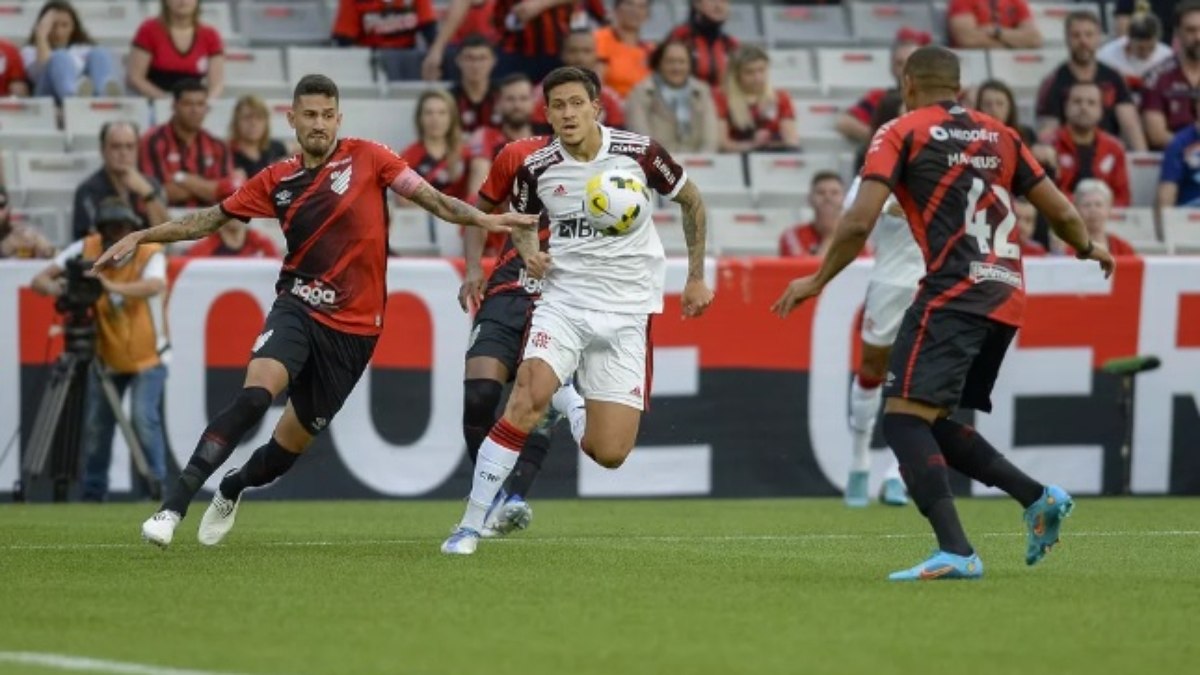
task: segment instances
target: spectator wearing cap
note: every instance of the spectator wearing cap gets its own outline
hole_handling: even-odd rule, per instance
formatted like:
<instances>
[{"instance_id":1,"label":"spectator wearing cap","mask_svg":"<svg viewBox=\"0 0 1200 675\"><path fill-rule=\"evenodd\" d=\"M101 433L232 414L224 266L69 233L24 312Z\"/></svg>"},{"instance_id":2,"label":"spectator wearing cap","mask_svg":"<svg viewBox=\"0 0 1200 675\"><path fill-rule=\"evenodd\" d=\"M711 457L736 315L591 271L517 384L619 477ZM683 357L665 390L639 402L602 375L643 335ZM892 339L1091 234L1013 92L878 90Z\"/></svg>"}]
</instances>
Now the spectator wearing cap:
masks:
<instances>
[{"instance_id":1,"label":"spectator wearing cap","mask_svg":"<svg viewBox=\"0 0 1200 675\"><path fill-rule=\"evenodd\" d=\"M0 39L0 97L24 97L30 94L29 86L26 81L27 77L20 52L16 45L4 39Z\"/></svg>"},{"instance_id":2,"label":"spectator wearing cap","mask_svg":"<svg viewBox=\"0 0 1200 675\"><path fill-rule=\"evenodd\" d=\"M851 108L840 115L837 124L838 131L847 139L857 144L865 143L870 139L871 124L875 110L885 95L890 91L898 91L901 86L903 70L909 56L920 47L931 43L932 37L927 33L909 28L902 28L897 34L891 50L891 71L896 85L889 89L879 88L870 90Z\"/></svg>"},{"instance_id":3,"label":"spectator wearing cap","mask_svg":"<svg viewBox=\"0 0 1200 675\"><path fill-rule=\"evenodd\" d=\"M13 217L8 195L4 185L0 183L0 259L19 258L52 258L56 249L43 235L30 225L16 221Z\"/></svg>"},{"instance_id":4,"label":"spectator wearing cap","mask_svg":"<svg viewBox=\"0 0 1200 675\"><path fill-rule=\"evenodd\" d=\"M1164 208L1185 206L1192 207L1200 207L1200 111L1198 111L1197 121L1178 132L1164 151L1157 197L1157 207ZM1200 107L1200 99L1192 104Z\"/></svg>"},{"instance_id":5,"label":"spectator wearing cap","mask_svg":"<svg viewBox=\"0 0 1200 675\"><path fill-rule=\"evenodd\" d=\"M103 124L99 134L102 166L76 188L73 205L73 233L75 239L81 239L94 231L97 211L103 200L116 197L130 207L137 217L139 230L168 220L165 194L159 181L141 172L138 167L139 139L137 125L127 121L115 121Z\"/></svg>"},{"instance_id":6,"label":"spectator wearing cap","mask_svg":"<svg viewBox=\"0 0 1200 675\"><path fill-rule=\"evenodd\" d=\"M1192 101L1200 87L1200 0L1185 0L1176 7L1175 30L1177 45L1174 55L1147 74L1142 98L1143 120L1148 142L1152 149L1162 149L1169 144L1174 134L1195 122L1196 108Z\"/></svg>"},{"instance_id":7,"label":"spectator wearing cap","mask_svg":"<svg viewBox=\"0 0 1200 675\"><path fill-rule=\"evenodd\" d=\"M1093 82L1077 82L1068 90L1065 108L1067 123L1057 130L1053 139L1057 155L1057 185L1069 195L1081 181L1088 179L1100 179L1112 190L1114 205L1125 207L1130 205L1130 185L1126 165L1126 154L1119 140L1099 127L1103 112L1101 87Z\"/></svg>"},{"instance_id":8,"label":"spectator wearing cap","mask_svg":"<svg viewBox=\"0 0 1200 675\"><path fill-rule=\"evenodd\" d=\"M1000 49L1041 48L1043 39L1033 19L1027 0L951 0L947 8L947 26L952 47L967 49Z\"/></svg>"},{"instance_id":9,"label":"spectator wearing cap","mask_svg":"<svg viewBox=\"0 0 1200 675\"><path fill-rule=\"evenodd\" d=\"M421 76L421 65L426 55L424 50L418 48L417 39L420 35L428 45L435 40L437 29L437 21L432 0L339 0L337 12L332 31L333 42L340 46L357 46L374 50L381 68L389 81L419 80Z\"/></svg>"},{"instance_id":10,"label":"spectator wearing cap","mask_svg":"<svg viewBox=\"0 0 1200 675\"><path fill-rule=\"evenodd\" d=\"M1055 136L1060 125L1066 121L1066 106L1071 88L1078 82L1091 82L1097 85L1101 93L1103 109L1099 127L1109 134L1123 137L1128 147L1136 151L1143 151L1147 148L1138 113L1124 79L1118 72L1096 60L1096 51L1103 37L1099 17L1093 13L1085 10L1072 12L1065 19L1064 30L1070 56L1067 60L1045 78L1040 86L1036 110L1038 116L1039 136L1044 142L1050 142Z\"/></svg>"},{"instance_id":11,"label":"spectator wearing cap","mask_svg":"<svg viewBox=\"0 0 1200 675\"><path fill-rule=\"evenodd\" d=\"M674 28L667 37L683 41L688 44L692 52L693 74L715 90L724 84L728 65L732 54L741 46L738 40L724 32L724 25L729 16L730 0L692 0L688 21Z\"/></svg>"},{"instance_id":12,"label":"spectator wearing cap","mask_svg":"<svg viewBox=\"0 0 1200 675\"><path fill-rule=\"evenodd\" d=\"M211 98L219 98L223 92L225 80L224 71L225 60L222 37L216 29L200 21L200 0L160 0L159 16L145 19L134 36L128 64L128 81L131 88L144 97L155 99L171 97L176 85L187 80L198 80L204 83Z\"/></svg>"},{"instance_id":13,"label":"spectator wearing cap","mask_svg":"<svg viewBox=\"0 0 1200 675\"><path fill-rule=\"evenodd\" d=\"M161 486L166 474L165 443L161 413L162 397L167 376L166 355L169 347L165 331L163 298L166 290L166 259L160 244L141 245L121 263L101 269L96 276L103 290L93 309L97 324L96 368L89 368L84 407L83 455L85 464L82 496L85 501L104 501L107 497L115 419L102 391L98 371L107 371L116 387L119 397L130 390L132 425L151 472ZM37 293L57 297L66 291L65 269L71 259L94 260L105 250L139 226L140 218L121 199L113 197L101 202L96 212L96 231L70 245L33 279L31 286Z\"/></svg>"},{"instance_id":14,"label":"spectator wearing cap","mask_svg":"<svg viewBox=\"0 0 1200 675\"><path fill-rule=\"evenodd\" d=\"M1105 44L1096 53L1096 57L1099 62L1115 70L1123 76L1136 102L1140 103L1141 89L1144 85L1144 79L1147 73L1171 58L1173 53L1169 46L1160 41L1162 25L1157 16L1150 14L1136 14L1128 23L1128 30L1126 34Z\"/></svg>"}]
</instances>

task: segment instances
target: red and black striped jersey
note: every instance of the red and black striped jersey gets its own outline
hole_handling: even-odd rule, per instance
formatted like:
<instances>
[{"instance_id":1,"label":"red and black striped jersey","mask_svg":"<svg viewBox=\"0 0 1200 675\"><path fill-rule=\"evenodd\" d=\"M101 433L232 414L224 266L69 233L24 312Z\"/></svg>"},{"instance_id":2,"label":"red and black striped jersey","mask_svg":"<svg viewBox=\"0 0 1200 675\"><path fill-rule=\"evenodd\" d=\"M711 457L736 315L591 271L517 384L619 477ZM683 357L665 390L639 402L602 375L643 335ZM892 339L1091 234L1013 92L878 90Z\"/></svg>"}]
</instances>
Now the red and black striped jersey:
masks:
<instances>
[{"instance_id":1,"label":"red and black striped jersey","mask_svg":"<svg viewBox=\"0 0 1200 675\"><path fill-rule=\"evenodd\" d=\"M715 89L724 86L724 79L730 56L740 47L739 40L721 32L714 39L695 29L691 23L685 23L675 27L667 37L671 40L681 40L689 45L692 53L693 75Z\"/></svg>"},{"instance_id":2,"label":"red and black striped jersey","mask_svg":"<svg viewBox=\"0 0 1200 675\"><path fill-rule=\"evenodd\" d=\"M169 122L147 131L140 145L139 169L143 174L151 176L164 185L170 184L177 172L186 172L206 179L220 181L229 178L233 172L233 154L225 143L201 129L190 143L184 144ZM191 207L210 206L193 199L185 203L172 204L172 206ZM228 187L225 195L232 191L233 187Z\"/></svg>"},{"instance_id":3,"label":"red and black striped jersey","mask_svg":"<svg viewBox=\"0 0 1200 675\"><path fill-rule=\"evenodd\" d=\"M432 0L340 0L332 31L333 37L358 46L375 48L411 49L417 46L417 33L423 27L437 22Z\"/></svg>"},{"instance_id":4,"label":"red and black striped jersey","mask_svg":"<svg viewBox=\"0 0 1200 675\"><path fill-rule=\"evenodd\" d=\"M511 196L518 172L526 158L532 153L546 146L554 139L550 136L535 136L514 141L504 146L493 162L488 175L479 191L480 197L498 205L506 203ZM486 295L509 294L520 294L537 295L540 291L540 284L526 276L524 261L512 243L511 237L507 237L488 279ZM547 220L544 216L539 225L539 237L543 251L547 249L550 232Z\"/></svg>"},{"instance_id":5,"label":"red and black striped jersey","mask_svg":"<svg viewBox=\"0 0 1200 675\"><path fill-rule=\"evenodd\" d=\"M487 126L498 127L501 122L500 116L496 106L498 91L494 86L490 88L483 98L477 102L471 100L460 84L456 84L449 90L456 102L464 134L469 134L479 128Z\"/></svg>"},{"instance_id":6,"label":"red and black striped jersey","mask_svg":"<svg viewBox=\"0 0 1200 675\"><path fill-rule=\"evenodd\" d=\"M881 128L871 141L861 174L863 179L881 181L890 188L905 211L912 233L924 256L927 270L913 305L929 310L948 309L984 316L1009 325L1020 326L1025 305L1023 272L1013 199L1022 196L1047 176L1015 132L987 115L967 109L954 102L942 102L913 111Z\"/></svg>"},{"instance_id":7,"label":"red and black striped jersey","mask_svg":"<svg viewBox=\"0 0 1200 675\"><path fill-rule=\"evenodd\" d=\"M403 150L400 154L403 159L434 188L441 192L461 200L467 200L470 154L466 143L458 152L457 162L451 162L450 155L440 158L433 157L422 142L417 141Z\"/></svg>"},{"instance_id":8,"label":"red and black striped jersey","mask_svg":"<svg viewBox=\"0 0 1200 675\"><path fill-rule=\"evenodd\" d=\"M342 139L325 163L307 169L298 156L275 163L249 180L242 188L221 203L220 208L227 216L247 221L253 218L275 218L279 221L288 244L276 289L277 293L291 293L304 303L313 319L336 330L359 335L376 335L381 332L386 298L385 279L389 217L386 190L409 165L398 155L382 144L355 138Z\"/></svg>"},{"instance_id":9,"label":"red and black striped jersey","mask_svg":"<svg viewBox=\"0 0 1200 675\"><path fill-rule=\"evenodd\" d=\"M501 36L500 51L532 57L541 56L560 56L564 39L571 31L571 21L578 5L597 23L607 23L607 11L603 0L580 0L576 3L559 4L540 13L527 23L521 22L512 11L521 0L496 0L492 14L494 26Z\"/></svg>"}]
</instances>

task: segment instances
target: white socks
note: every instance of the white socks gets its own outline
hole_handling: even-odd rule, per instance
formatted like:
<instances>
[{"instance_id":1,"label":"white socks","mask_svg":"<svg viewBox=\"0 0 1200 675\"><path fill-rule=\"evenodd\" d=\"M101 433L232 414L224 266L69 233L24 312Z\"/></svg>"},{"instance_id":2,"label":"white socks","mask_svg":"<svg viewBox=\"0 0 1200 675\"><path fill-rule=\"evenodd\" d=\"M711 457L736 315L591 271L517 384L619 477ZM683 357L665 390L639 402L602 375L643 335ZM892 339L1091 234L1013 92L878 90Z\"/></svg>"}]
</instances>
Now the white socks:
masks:
<instances>
[{"instance_id":1,"label":"white socks","mask_svg":"<svg viewBox=\"0 0 1200 675\"><path fill-rule=\"evenodd\" d=\"M493 428L479 449L472 479L472 486L465 513L459 526L478 531L482 530L487 512L501 488L516 464L521 449L528 434L514 427L502 418Z\"/></svg>"},{"instance_id":2,"label":"white socks","mask_svg":"<svg viewBox=\"0 0 1200 675\"><path fill-rule=\"evenodd\" d=\"M582 441L586 428L586 403L570 381L562 386L552 397L551 406L557 411L567 417L572 435L577 445L582 446Z\"/></svg>"},{"instance_id":3,"label":"white socks","mask_svg":"<svg viewBox=\"0 0 1200 675\"><path fill-rule=\"evenodd\" d=\"M881 386L866 389L861 386L859 378L855 377L852 383L850 395L850 412L849 425L854 438L851 470L867 472L870 468L869 448L881 402Z\"/></svg>"}]
</instances>

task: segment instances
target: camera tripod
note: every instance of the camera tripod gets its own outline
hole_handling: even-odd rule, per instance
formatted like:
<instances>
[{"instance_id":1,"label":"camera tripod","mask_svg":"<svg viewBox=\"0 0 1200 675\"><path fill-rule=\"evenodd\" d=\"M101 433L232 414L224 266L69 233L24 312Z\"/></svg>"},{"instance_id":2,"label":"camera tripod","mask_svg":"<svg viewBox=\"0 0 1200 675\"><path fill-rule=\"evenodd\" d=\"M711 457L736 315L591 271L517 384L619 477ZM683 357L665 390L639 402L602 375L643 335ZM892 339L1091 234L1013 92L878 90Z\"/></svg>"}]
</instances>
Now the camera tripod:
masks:
<instances>
[{"instance_id":1,"label":"camera tripod","mask_svg":"<svg viewBox=\"0 0 1200 675\"><path fill-rule=\"evenodd\" d=\"M134 429L123 411L117 387L101 362L95 358L95 327L89 320L68 315L65 322L65 348L53 366L37 411L22 465L21 479L14 489L14 500L23 501L28 497L28 490L38 478L47 477L48 462L54 502L67 501L70 487L78 475L83 427L83 418L89 368L94 370L101 385L100 391L130 449L135 468L147 485L152 499L161 498L161 485L150 469Z\"/></svg>"}]
</instances>

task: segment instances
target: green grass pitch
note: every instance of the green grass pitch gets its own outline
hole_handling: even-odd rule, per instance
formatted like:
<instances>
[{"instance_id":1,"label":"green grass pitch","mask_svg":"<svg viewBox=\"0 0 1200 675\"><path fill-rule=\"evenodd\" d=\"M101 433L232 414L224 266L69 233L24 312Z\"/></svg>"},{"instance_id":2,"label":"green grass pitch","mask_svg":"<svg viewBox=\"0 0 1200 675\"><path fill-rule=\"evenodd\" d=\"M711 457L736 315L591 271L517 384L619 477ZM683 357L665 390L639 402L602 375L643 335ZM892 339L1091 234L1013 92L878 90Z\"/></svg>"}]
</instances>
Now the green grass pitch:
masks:
<instances>
[{"instance_id":1,"label":"green grass pitch","mask_svg":"<svg viewBox=\"0 0 1200 675\"><path fill-rule=\"evenodd\" d=\"M779 673L1162 674L1200 672L1200 499L1081 499L1059 546L1038 567L1026 568L1019 508L1009 500L960 500L963 519L987 567L982 582L887 583L886 573L918 562L934 544L915 508L847 510L837 500L688 501L536 501L533 528L506 541L484 542L471 558L444 558L437 547L461 512L461 504L444 502L244 502L236 529L221 547L203 550L194 539L202 503L180 527L173 548L163 552L138 541L138 525L153 509L148 505L0 507L0 653L39 652L216 673L578 675ZM51 673L53 668L0 661L0 673Z\"/></svg>"}]
</instances>

